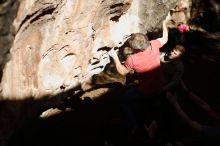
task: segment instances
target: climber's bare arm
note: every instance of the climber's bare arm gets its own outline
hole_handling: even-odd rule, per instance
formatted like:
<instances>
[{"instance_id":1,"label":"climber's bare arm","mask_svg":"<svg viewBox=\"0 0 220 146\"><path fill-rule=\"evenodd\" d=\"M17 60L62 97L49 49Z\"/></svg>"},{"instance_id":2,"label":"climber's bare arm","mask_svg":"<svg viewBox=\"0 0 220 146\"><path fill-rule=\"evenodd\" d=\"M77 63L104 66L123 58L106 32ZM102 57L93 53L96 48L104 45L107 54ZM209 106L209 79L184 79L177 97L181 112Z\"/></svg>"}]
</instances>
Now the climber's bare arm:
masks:
<instances>
[{"instance_id":1,"label":"climber's bare arm","mask_svg":"<svg viewBox=\"0 0 220 146\"><path fill-rule=\"evenodd\" d=\"M209 114L208 115L216 120L220 121L220 115L211 108L209 104L208 104L200 97L194 93L190 91L182 80L181 81L181 85L182 87L191 99L197 104L205 111Z\"/></svg>"},{"instance_id":2,"label":"climber's bare arm","mask_svg":"<svg viewBox=\"0 0 220 146\"><path fill-rule=\"evenodd\" d=\"M163 37L156 39L160 41L161 45L162 46L167 43L168 39L168 30L166 24L166 20L164 20L162 26L163 24L163 32L162 36Z\"/></svg>"},{"instance_id":3,"label":"climber's bare arm","mask_svg":"<svg viewBox=\"0 0 220 146\"><path fill-rule=\"evenodd\" d=\"M128 69L123 65L122 65L116 52L113 48L112 51L111 49L108 53L113 59L116 66L116 68L119 73L119 74L124 75L128 74L131 70L132 69Z\"/></svg>"},{"instance_id":4,"label":"climber's bare arm","mask_svg":"<svg viewBox=\"0 0 220 146\"><path fill-rule=\"evenodd\" d=\"M201 129L202 125L199 123L191 119L183 110L179 104L177 100L177 99L176 95L174 95L168 92L166 96L166 97L168 100L173 106L179 117L187 124L196 131L198 132L202 130Z\"/></svg>"}]
</instances>

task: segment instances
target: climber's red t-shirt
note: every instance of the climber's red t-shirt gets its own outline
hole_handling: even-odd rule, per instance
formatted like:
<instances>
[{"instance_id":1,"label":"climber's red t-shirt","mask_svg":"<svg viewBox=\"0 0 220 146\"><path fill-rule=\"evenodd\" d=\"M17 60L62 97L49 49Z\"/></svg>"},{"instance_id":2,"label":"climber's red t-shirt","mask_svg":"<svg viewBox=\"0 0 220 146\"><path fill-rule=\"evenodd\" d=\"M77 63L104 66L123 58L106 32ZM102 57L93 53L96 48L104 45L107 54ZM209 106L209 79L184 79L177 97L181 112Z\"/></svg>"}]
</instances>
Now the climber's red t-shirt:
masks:
<instances>
[{"instance_id":1,"label":"climber's red t-shirt","mask_svg":"<svg viewBox=\"0 0 220 146\"><path fill-rule=\"evenodd\" d=\"M162 76L160 68L160 48L162 47L160 41L158 40L152 40L151 42L150 40L150 45L144 51L133 54L128 57L125 62L125 67L129 69L133 69L137 74L139 83L139 89L143 92L147 94L149 94L153 93L157 91L161 88L162 84Z\"/></svg>"}]
</instances>

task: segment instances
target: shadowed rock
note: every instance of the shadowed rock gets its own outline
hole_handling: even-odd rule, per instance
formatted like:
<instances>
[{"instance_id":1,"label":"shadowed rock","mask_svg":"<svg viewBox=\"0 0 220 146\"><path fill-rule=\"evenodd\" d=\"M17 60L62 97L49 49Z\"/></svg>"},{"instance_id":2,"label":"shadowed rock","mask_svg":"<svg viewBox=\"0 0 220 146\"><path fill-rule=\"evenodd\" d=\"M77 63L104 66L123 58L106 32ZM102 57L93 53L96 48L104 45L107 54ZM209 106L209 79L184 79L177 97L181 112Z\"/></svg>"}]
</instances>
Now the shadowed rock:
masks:
<instances>
[{"instance_id":1,"label":"shadowed rock","mask_svg":"<svg viewBox=\"0 0 220 146\"><path fill-rule=\"evenodd\" d=\"M159 0L154 1L148 0L144 1L134 0L96 0L92 1L82 0L26 0L20 0L16 17L13 22L14 32L15 36L10 50L10 58L6 65L3 64L7 61L6 57L2 57L1 64L4 69L1 82L1 100L14 101L20 101L30 99L38 100L47 97L52 97L57 98L56 95L70 91L73 96L79 88L84 89L86 83L91 81L93 75L101 73L110 62L110 59L107 53L110 48L117 47L121 47L124 43L129 35L136 32L146 33L152 31L156 28L161 28L161 22L164 20L170 9L175 8L176 0L163 1ZM28 110L28 107L25 108L20 102L15 102L14 111L8 110L9 115L7 120L20 119L22 112ZM52 107L60 102L63 98L58 98L56 102L52 102L44 105L44 109ZM2 1L1 8L6 5L9 1ZM6 128L0 132L11 131ZM13 19L10 16L9 27ZM8 52L9 47L8 45L4 51ZM0 14L6 16L6 12ZM12 5L16 2L10 1ZM34 106L36 111L38 106ZM7 52L2 55L6 56ZM19 125L19 121L15 125ZM6 137L10 137L9 133ZM108 71L111 75L111 70ZM33 115L39 112L34 112ZM4 45L1 44L2 49ZM11 35L11 33L6 34Z\"/></svg>"}]
</instances>

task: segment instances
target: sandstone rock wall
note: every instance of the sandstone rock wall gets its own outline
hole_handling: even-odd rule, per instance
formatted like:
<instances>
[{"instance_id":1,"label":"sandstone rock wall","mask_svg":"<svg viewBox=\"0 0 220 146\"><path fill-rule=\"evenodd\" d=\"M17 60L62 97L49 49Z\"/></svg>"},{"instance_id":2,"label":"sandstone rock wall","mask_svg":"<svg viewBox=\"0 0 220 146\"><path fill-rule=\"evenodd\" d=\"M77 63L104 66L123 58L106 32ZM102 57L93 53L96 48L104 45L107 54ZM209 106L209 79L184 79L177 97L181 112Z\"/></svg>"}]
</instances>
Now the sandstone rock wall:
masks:
<instances>
[{"instance_id":1,"label":"sandstone rock wall","mask_svg":"<svg viewBox=\"0 0 220 146\"><path fill-rule=\"evenodd\" d=\"M1 81L2 91L2 95L1 100L5 100L0 111L1 118L0 131L0 141L7 139L20 124L28 117L34 116L38 112L38 108L46 109L52 107L60 102L60 96L68 96L68 92L76 90L91 78L95 74L100 74L110 62L107 52L110 48L122 46L130 34L137 32L147 33L161 28L161 23L171 9L171 23L170 27L174 27L180 22L187 22L190 16L190 0L147 0L143 1L139 0L42 0L22 0L16 1L8 0L9 3L3 3L3 6L11 7L14 9L9 9L8 13L1 13L0 17L1 21L1 35L8 34L9 37L1 37L0 49L4 50L0 58L2 69L4 65L3 76ZM10 56L9 60L5 66L6 56L10 47ZM52 96L52 101L46 99L48 96ZM19 8L16 12L16 7L19 1ZM31 102L25 100L29 97ZM10 25L13 20L13 27ZM14 32L10 30L14 27ZM38 100L45 98L46 100Z\"/></svg>"},{"instance_id":2,"label":"sandstone rock wall","mask_svg":"<svg viewBox=\"0 0 220 146\"><path fill-rule=\"evenodd\" d=\"M14 24L15 30L15 38L10 51L11 58L5 67L2 80L2 94L4 99L23 99L29 97L39 98L48 95L54 95L81 86L81 84L90 78L93 74L97 74L101 72L109 62L109 57L107 54L108 49L117 46L121 46L126 40L126 36L136 32L144 32L151 31L155 26L159 27L160 23L165 17L170 9L174 7L176 0L163 1L161 0L154 1L122 0L96 0L92 1L82 0L20 0L20 4Z\"/></svg>"}]
</instances>

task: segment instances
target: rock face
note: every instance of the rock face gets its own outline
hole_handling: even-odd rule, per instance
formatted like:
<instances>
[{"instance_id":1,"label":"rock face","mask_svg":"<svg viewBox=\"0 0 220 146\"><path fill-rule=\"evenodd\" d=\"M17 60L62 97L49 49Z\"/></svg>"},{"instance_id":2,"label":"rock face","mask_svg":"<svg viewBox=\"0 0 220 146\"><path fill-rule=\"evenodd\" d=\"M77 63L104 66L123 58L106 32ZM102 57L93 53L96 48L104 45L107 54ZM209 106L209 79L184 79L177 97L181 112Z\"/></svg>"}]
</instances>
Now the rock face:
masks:
<instances>
[{"instance_id":1,"label":"rock face","mask_svg":"<svg viewBox=\"0 0 220 146\"><path fill-rule=\"evenodd\" d=\"M114 47L119 47L123 45L129 35L136 32L146 33L152 31L156 28L161 28L161 23L171 9L175 8L176 0L147 0L143 1L137 0L94 0L90 1L86 0L21 0L17 1L10 0L1 2L0 7L2 11L3 6L11 7L14 9L8 9L10 13L1 13L0 18L5 20L0 22L1 36L8 34L9 37L1 39L0 48L5 51L1 55L0 61L2 69L4 67L1 83L1 94L0 99L7 102L3 103L7 111L1 110L1 122L0 141L7 139L20 123L19 121L26 121L22 118L22 114L27 114L25 116L37 113L38 104L42 104L51 107L60 101L56 100L50 104L40 101L30 106L29 102L18 102L26 99L42 99L49 96L55 96L53 99L59 95L71 90L73 91L89 80L93 75L101 73L110 61L107 51ZM13 19L13 28L15 37L13 37L10 24ZM6 55L10 47L10 59L7 61ZM12 47L5 45L7 41L11 43L13 39ZM15 10L19 1L19 6L18 11ZM15 20L13 14L17 14ZM4 127L4 125L9 125L9 127ZM12 100L17 102L10 102ZM22 111L28 111L27 113Z\"/></svg>"},{"instance_id":2,"label":"rock face","mask_svg":"<svg viewBox=\"0 0 220 146\"><path fill-rule=\"evenodd\" d=\"M10 50L11 58L5 67L2 80L2 94L4 99L24 99L30 97L39 98L48 95L54 95L81 86L81 84L89 79L92 75L97 74L104 70L105 66L109 63L109 58L107 51L113 47L120 47L126 40L126 36L136 32L143 32L152 31L156 26L160 26L161 21L164 19L169 10L175 6L176 0L164 1L159 0L155 1L122 0L118 1L114 0L95 0L89 2L85 0L77 1L79 0L56 0L52 2L48 0L41 1L37 0L20 0L20 4L14 24L16 35L11 49Z\"/></svg>"},{"instance_id":3,"label":"rock face","mask_svg":"<svg viewBox=\"0 0 220 146\"><path fill-rule=\"evenodd\" d=\"M4 1L0 1L0 80L2 77L2 71L6 62L8 61L10 57L7 54L9 53L9 49L11 48L12 43L14 39L14 30L12 24L13 21L15 17L17 11L18 5L18 1L14 0L10 0Z\"/></svg>"},{"instance_id":4,"label":"rock face","mask_svg":"<svg viewBox=\"0 0 220 146\"><path fill-rule=\"evenodd\" d=\"M69 91L74 91L81 87L96 74L102 76L104 68L107 73L112 72L105 66L110 63L107 51L114 47L121 47L129 35L135 32L140 32L145 33L153 31L157 28L161 28L161 23L170 9L171 15L170 27L174 27L181 22L188 22L188 18L193 19L204 28L211 32L215 28L219 28L219 4L216 0L208 1L196 0L198 1L184 0L84 0L18 0L0 0L0 71L1 85L0 90L1 94L0 99L0 145L4 145L7 140L13 133L18 128L28 120L34 116L40 114L39 111L52 107L60 102L60 96L68 96ZM201 70L193 78L204 71L204 65ZM191 68L195 68L193 62ZM103 90L98 93L102 95ZM53 98L46 98L51 95ZM88 95L84 93L84 98ZM218 60L218 55L215 59ZM76 92L69 92L72 94Z\"/></svg>"}]
</instances>

